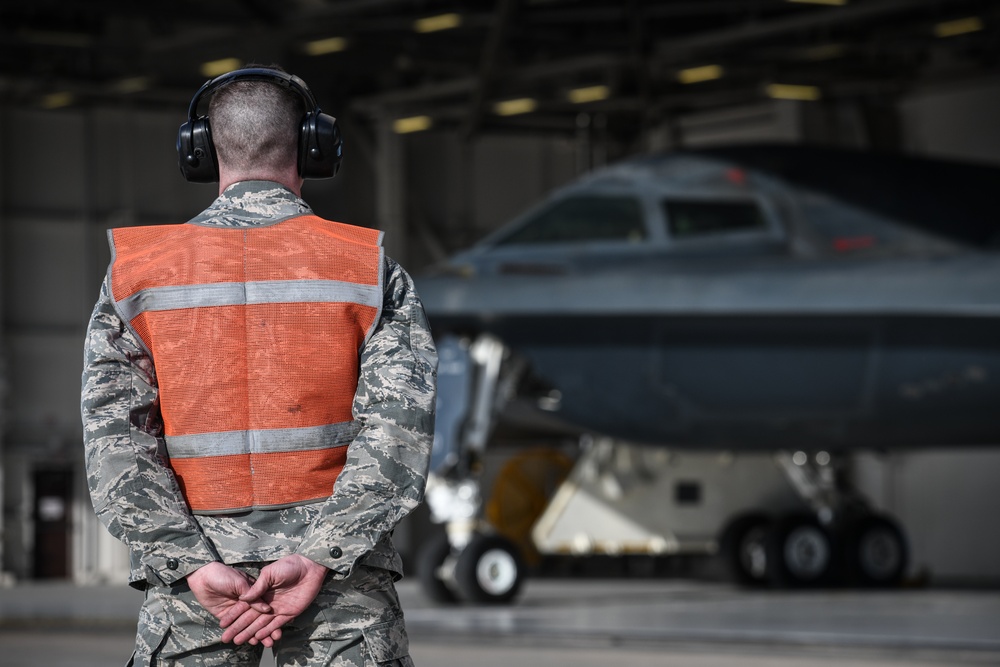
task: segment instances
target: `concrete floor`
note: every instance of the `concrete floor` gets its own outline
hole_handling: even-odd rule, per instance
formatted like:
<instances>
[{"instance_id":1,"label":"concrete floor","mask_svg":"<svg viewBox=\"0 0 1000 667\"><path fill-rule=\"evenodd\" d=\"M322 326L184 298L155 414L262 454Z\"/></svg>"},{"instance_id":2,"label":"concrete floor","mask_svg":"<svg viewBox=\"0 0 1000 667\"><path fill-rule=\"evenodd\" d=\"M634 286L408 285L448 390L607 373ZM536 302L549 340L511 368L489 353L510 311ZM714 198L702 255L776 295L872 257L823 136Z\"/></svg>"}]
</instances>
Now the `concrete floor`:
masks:
<instances>
[{"instance_id":1,"label":"concrete floor","mask_svg":"<svg viewBox=\"0 0 1000 667\"><path fill-rule=\"evenodd\" d=\"M716 646L700 644L672 644L660 646L582 646L512 645L501 643L473 644L413 640L410 653L418 667L604 667L610 664L616 667L874 667L941 667L998 665L1000 658L996 653L923 651L881 651L869 649L822 649L803 647L792 649L770 646ZM0 663L6 667L109 667L125 664L132 647L132 634L124 631L96 631L82 632L78 630L35 632L0 630ZM266 655L261 667L274 667L273 659Z\"/></svg>"},{"instance_id":2,"label":"concrete floor","mask_svg":"<svg viewBox=\"0 0 1000 667\"><path fill-rule=\"evenodd\" d=\"M909 589L886 591L839 590L746 590L728 584L698 581L634 580L612 581L532 580L518 603L508 607L468 607L456 614L454 608L430 606L415 589L403 588L400 592L413 634L436 637L455 636L588 639L600 639L616 643L677 642L738 643L789 646L867 647L890 650L907 649L978 650L1000 652L1000 591Z\"/></svg>"},{"instance_id":3,"label":"concrete floor","mask_svg":"<svg viewBox=\"0 0 1000 667\"><path fill-rule=\"evenodd\" d=\"M537 580L529 582L517 604L507 607L438 607L427 600L411 579L399 585L411 638L411 653L419 667L595 667L600 666L773 667L895 667L905 665L1000 665L1000 590L800 591L746 591L721 583L658 579L652 580ZM0 590L0 665L7 667L102 667L124 664L131 650L134 615L141 595L123 587L86 588L63 585L28 585ZM262 664L267 667L275 665L268 655Z\"/></svg>"}]
</instances>

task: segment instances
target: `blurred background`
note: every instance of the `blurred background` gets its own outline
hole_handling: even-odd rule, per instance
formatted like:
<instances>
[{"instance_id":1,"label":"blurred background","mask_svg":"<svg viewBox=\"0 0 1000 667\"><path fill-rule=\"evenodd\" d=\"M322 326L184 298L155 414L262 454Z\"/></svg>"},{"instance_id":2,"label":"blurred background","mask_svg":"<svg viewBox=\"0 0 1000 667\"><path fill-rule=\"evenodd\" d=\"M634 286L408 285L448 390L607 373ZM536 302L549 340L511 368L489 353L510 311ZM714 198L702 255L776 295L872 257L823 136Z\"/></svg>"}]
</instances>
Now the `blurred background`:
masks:
<instances>
[{"instance_id":1,"label":"blurred background","mask_svg":"<svg viewBox=\"0 0 1000 667\"><path fill-rule=\"evenodd\" d=\"M941 370L928 371L899 391L932 395L943 386L974 386L979 430L910 449L901 435L821 446L823 441L781 442L786 462L758 442L748 466L764 465L772 476L757 496L794 491L808 507L823 509L786 471L804 469L823 492L830 448L871 511L889 517L905 531L906 568L893 583L991 589L1000 581L1000 535L994 514L1000 495L1000 427L986 416L997 395L997 348L983 339L996 328L997 303L990 298L1000 221L987 202L1000 184L1000 4L992 0L247 0L144 2L35 0L0 6L0 488L0 578L9 585L47 579L79 585L121 584L127 576L127 555L96 521L85 486L79 413L79 382L84 330L109 260L105 230L113 226L183 223L213 201L217 186L186 184L176 167L175 135L194 93L205 80L249 63L279 64L307 81L323 110L337 117L346 142L343 168L335 180L307 182L303 197L324 217L385 230L387 252L417 276L457 275L483 266L446 261L528 211L543 210L552 192L631 159L747 146L804 149L813 191L823 191L824 170L885 173L911 157L964 165L957 171L902 171L884 197L934 202L938 224L924 225L920 243L943 240L948 258L968 252L988 262L966 282L976 291L974 319L989 321L973 338L952 339L939 329L923 342L946 341L949 352L972 346L957 380ZM632 549L584 535L539 552L530 529L582 451L599 449L607 433L579 424L502 420L504 406L492 395L483 444L451 443L465 469L441 468L445 491L475 476L475 510L488 527L524 549L522 569L542 578L723 576L699 564L727 548L722 532L747 505L677 518L693 538L649 527L648 516L626 515L646 527L644 547ZM698 444L697 454L680 453L683 473L663 473L663 514L725 495L732 485L716 468L731 466L740 437L701 437L697 429L664 446ZM429 310L437 333L460 333L453 350L466 355L490 315L435 311L451 292L427 282ZM441 530L425 507L395 536L411 570ZM797 162L755 180L755 165L728 157L728 186L758 185L795 176ZM920 290L950 284L936 303L964 308L962 272L923 279ZM878 233L856 226L835 234L839 251L868 250ZM469 543L451 517L451 551L423 557L437 569ZM529 393L535 407L547 413L566 388L549 385ZM565 323L549 330L548 349L574 337ZM446 582L437 602L469 596L461 584ZM519 285L525 295L547 290L544 282ZM559 310L529 296L536 311ZM515 273L547 273L534 264ZM828 156L851 155L848 167ZM878 219L906 223L904 213Z\"/></svg>"}]
</instances>

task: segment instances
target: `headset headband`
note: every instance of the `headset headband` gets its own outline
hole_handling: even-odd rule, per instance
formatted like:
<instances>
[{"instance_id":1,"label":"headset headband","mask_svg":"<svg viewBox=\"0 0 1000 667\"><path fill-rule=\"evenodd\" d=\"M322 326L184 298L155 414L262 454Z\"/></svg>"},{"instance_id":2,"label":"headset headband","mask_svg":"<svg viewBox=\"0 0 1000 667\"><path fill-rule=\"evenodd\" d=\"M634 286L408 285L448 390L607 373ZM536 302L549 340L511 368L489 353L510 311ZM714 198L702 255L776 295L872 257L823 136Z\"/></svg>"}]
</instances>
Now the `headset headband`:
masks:
<instances>
[{"instance_id":1,"label":"headset headband","mask_svg":"<svg viewBox=\"0 0 1000 667\"><path fill-rule=\"evenodd\" d=\"M222 86L235 80L246 81L261 81L271 83L295 90L309 106L309 111L320 112L315 97L302 79L294 75L277 70L266 68L245 68L231 71L214 78L204 83L191 100L188 112L188 120L195 120L197 116L197 108L202 97Z\"/></svg>"}]
</instances>

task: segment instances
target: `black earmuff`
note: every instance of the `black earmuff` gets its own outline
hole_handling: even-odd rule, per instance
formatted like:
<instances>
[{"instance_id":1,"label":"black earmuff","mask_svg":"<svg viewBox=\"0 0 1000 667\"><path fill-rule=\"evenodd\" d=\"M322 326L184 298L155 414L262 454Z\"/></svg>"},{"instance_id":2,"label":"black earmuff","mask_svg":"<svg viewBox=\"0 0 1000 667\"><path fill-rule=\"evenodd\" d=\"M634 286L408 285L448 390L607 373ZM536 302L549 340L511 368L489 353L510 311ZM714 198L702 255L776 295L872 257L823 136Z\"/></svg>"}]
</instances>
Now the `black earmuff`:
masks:
<instances>
[{"instance_id":1,"label":"black earmuff","mask_svg":"<svg viewBox=\"0 0 1000 667\"><path fill-rule=\"evenodd\" d=\"M222 86L236 80L266 81L291 89L300 95L309 109L302 119L299 130L298 155L298 172L304 179L321 179L334 177L338 172L342 158L342 140L335 118L321 111L311 91L300 78L280 71L264 68L247 68L227 73L208 81L196 93L189 104L188 119L178 128L177 147L180 171L187 181L202 183L218 182L219 178L217 158L208 117L196 115L200 100Z\"/></svg>"}]
</instances>

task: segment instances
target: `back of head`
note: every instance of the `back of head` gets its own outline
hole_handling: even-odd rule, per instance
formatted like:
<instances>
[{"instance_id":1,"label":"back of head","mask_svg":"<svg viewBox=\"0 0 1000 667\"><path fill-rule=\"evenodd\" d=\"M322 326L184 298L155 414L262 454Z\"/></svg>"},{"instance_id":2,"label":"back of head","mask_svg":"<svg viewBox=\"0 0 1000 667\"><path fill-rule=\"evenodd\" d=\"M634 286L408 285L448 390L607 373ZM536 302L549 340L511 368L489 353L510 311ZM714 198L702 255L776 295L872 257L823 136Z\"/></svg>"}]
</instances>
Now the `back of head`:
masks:
<instances>
[{"instance_id":1,"label":"back of head","mask_svg":"<svg viewBox=\"0 0 1000 667\"><path fill-rule=\"evenodd\" d=\"M299 128L305 111L301 96L274 82L238 79L224 85L214 92L209 107L212 137L219 161L229 169L244 174L267 173L297 165Z\"/></svg>"}]
</instances>

